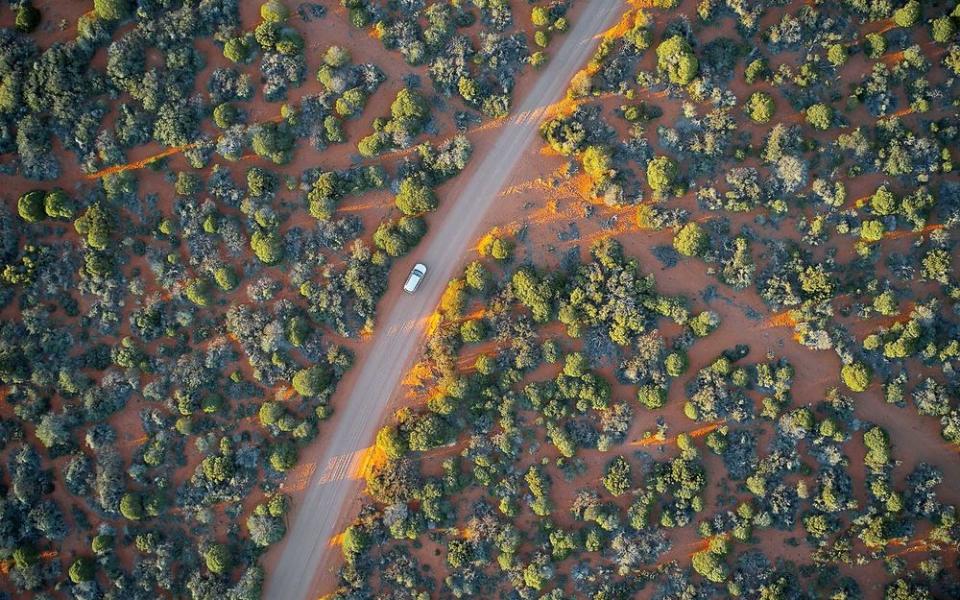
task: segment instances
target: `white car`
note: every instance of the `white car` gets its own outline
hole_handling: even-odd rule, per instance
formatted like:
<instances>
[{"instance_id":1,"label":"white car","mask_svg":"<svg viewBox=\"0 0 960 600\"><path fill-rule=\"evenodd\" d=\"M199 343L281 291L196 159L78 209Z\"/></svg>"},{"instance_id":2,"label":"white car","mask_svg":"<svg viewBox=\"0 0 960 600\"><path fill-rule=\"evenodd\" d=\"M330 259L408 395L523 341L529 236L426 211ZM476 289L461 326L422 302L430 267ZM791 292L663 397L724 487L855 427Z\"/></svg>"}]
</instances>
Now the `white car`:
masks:
<instances>
[{"instance_id":1,"label":"white car","mask_svg":"<svg viewBox=\"0 0 960 600\"><path fill-rule=\"evenodd\" d=\"M404 285L404 290L408 293L412 294L416 291L423 279L427 271L427 267L421 263L417 263L413 268Z\"/></svg>"}]
</instances>

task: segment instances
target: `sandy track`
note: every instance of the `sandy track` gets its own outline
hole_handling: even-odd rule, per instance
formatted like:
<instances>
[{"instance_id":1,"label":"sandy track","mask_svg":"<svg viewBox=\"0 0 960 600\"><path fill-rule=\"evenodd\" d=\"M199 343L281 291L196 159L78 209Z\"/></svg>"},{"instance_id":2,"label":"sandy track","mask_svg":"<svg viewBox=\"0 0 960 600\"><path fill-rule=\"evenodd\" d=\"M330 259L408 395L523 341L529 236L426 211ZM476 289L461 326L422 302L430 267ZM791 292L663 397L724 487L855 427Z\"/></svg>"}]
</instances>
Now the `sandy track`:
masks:
<instances>
[{"instance_id":1,"label":"sandy track","mask_svg":"<svg viewBox=\"0 0 960 600\"><path fill-rule=\"evenodd\" d=\"M357 469L363 450L371 444L392 394L414 358L422 340L424 327L444 288L478 233L476 229L497 198L517 162L536 136L538 127L550 105L561 99L571 78L592 54L599 37L626 7L618 0L593 0L552 54L550 61L518 109L507 120L500 136L481 160L479 167L456 197L446 201L454 203L450 212L417 249L414 258L428 265L429 272L416 296L402 295L381 321L369 352L354 368L361 370L348 396L337 404L341 418L335 429L323 429L328 438L321 446L315 470L302 501L295 511L275 571L268 574L264 598L279 600L296 600L308 598L320 569L337 562L330 553L339 552L339 548L330 546L341 512L361 491L361 483L349 477Z\"/></svg>"}]
</instances>

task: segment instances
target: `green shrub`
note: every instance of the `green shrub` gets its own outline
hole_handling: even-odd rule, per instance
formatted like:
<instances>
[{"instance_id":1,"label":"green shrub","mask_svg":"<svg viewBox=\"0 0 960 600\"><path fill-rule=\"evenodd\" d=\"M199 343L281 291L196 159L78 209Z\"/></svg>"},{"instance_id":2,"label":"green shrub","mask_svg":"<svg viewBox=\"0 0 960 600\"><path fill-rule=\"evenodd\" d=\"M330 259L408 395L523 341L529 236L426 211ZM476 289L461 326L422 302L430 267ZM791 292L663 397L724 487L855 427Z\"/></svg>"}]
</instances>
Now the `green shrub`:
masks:
<instances>
[{"instance_id":1,"label":"green shrub","mask_svg":"<svg viewBox=\"0 0 960 600\"><path fill-rule=\"evenodd\" d=\"M699 72L699 62L687 41L678 34L660 43L657 48L658 70L667 74L670 81L678 85L685 85L691 82Z\"/></svg>"},{"instance_id":2,"label":"green shrub","mask_svg":"<svg viewBox=\"0 0 960 600\"><path fill-rule=\"evenodd\" d=\"M266 265L273 265L279 263L283 256L283 250L282 239L278 233L274 231L267 231L259 230L254 232L251 237L250 246L259 260Z\"/></svg>"},{"instance_id":3,"label":"green shrub","mask_svg":"<svg viewBox=\"0 0 960 600\"><path fill-rule=\"evenodd\" d=\"M612 166L612 158L610 150L605 146L592 145L587 147L584 151L582 157L582 164L587 175L589 175L594 182L603 182L608 180L614 173Z\"/></svg>"},{"instance_id":4,"label":"green shrub","mask_svg":"<svg viewBox=\"0 0 960 600\"><path fill-rule=\"evenodd\" d=\"M775 109L774 99L768 92L758 91L751 94L748 104L748 114L753 121L759 123L768 123L774 115Z\"/></svg>"},{"instance_id":5,"label":"green shrub","mask_svg":"<svg viewBox=\"0 0 960 600\"><path fill-rule=\"evenodd\" d=\"M872 59L878 59L887 51L887 43L885 38L882 34L876 33L868 33L865 37L867 45L867 55Z\"/></svg>"},{"instance_id":6,"label":"green shrub","mask_svg":"<svg viewBox=\"0 0 960 600\"><path fill-rule=\"evenodd\" d=\"M389 425L384 425L378 432L376 439L376 447L382 451L389 459L397 459L401 458L407 453L409 449L406 441L395 426Z\"/></svg>"},{"instance_id":7,"label":"green shrub","mask_svg":"<svg viewBox=\"0 0 960 600\"><path fill-rule=\"evenodd\" d=\"M84 236L88 245L97 250L106 250L109 243L109 238L113 228L114 220L114 215L102 206L101 202L94 202L86 211L83 216L75 220L74 226L78 233Z\"/></svg>"},{"instance_id":8,"label":"green shrub","mask_svg":"<svg viewBox=\"0 0 960 600\"><path fill-rule=\"evenodd\" d=\"M281 403L270 401L264 401L261 405L258 411L259 422L264 426L268 426L276 424L279 419L286 413Z\"/></svg>"},{"instance_id":9,"label":"green shrub","mask_svg":"<svg viewBox=\"0 0 960 600\"><path fill-rule=\"evenodd\" d=\"M29 0L17 9L15 20L15 26L17 30L23 33L29 33L35 30L41 21L41 15L40 11L33 7Z\"/></svg>"},{"instance_id":10,"label":"green shrub","mask_svg":"<svg viewBox=\"0 0 960 600\"><path fill-rule=\"evenodd\" d=\"M297 459L297 451L293 444L288 442L280 442L273 445L269 452L269 461L271 466L274 470L282 473L295 466Z\"/></svg>"},{"instance_id":11,"label":"green shrub","mask_svg":"<svg viewBox=\"0 0 960 600\"><path fill-rule=\"evenodd\" d=\"M858 362L854 362L843 366L841 370L841 377L846 386L851 390L855 392L863 392L869 387L872 375L870 368L866 365Z\"/></svg>"},{"instance_id":12,"label":"green shrub","mask_svg":"<svg viewBox=\"0 0 960 600\"><path fill-rule=\"evenodd\" d=\"M409 178L405 178L400 183L398 192L395 199L396 206L406 215L417 215L437 209L437 199L432 189L428 186L422 183L419 179Z\"/></svg>"},{"instance_id":13,"label":"green shrub","mask_svg":"<svg viewBox=\"0 0 960 600\"><path fill-rule=\"evenodd\" d=\"M864 460L865 465L875 471L880 471L890 463L891 457L889 437L885 430L875 426L865 432L863 436L864 445L866 449Z\"/></svg>"},{"instance_id":14,"label":"green shrub","mask_svg":"<svg viewBox=\"0 0 960 600\"><path fill-rule=\"evenodd\" d=\"M185 290L185 294L188 300L198 306L203 307L209 306L211 299L209 282L203 278L194 278L187 286Z\"/></svg>"},{"instance_id":15,"label":"green shrub","mask_svg":"<svg viewBox=\"0 0 960 600\"><path fill-rule=\"evenodd\" d=\"M619 496L627 492L632 487L631 466L622 456L616 456L607 466L602 481L606 489L614 496Z\"/></svg>"},{"instance_id":16,"label":"green shrub","mask_svg":"<svg viewBox=\"0 0 960 600\"><path fill-rule=\"evenodd\" d=\"M482 341L486 335L486 327L484 321L481 319L470 319L461 323L460 330L461 338L466 343L477 343Z\"/></svg>"},{"instance_id":17,"label":"green shrub","mask_svg":"<svg viewBox=\"0 0 960 600\"><path fill-rule=\"evenodd\" d=\"M33 190L24 194L19 197L17 206L19 216L25 221L29 223L34 223L42 220L46 217L45 206L45 193L41 190Z\"/></svg>"},{"instance_id":18,"label":"green shrub","mask_svg":"<svg viewBox=\"0 0 960 600\"><path fill-rule=\"evenodd\" d=\"M654 384L649 384L638 387L637 398L641 404L650 409L658 409L664 406L667 400L667 390L662 386Z\"/></svg>"},{"instance_id":19,"label":"green shrub","mask_svg":"<svg viewBox=\"0 0 960 600\"><path fill-rule=\"evenodd\" d=\"M300 370L293 377L292 384L297 393L305 397L313 397L318 395L326 389L330 382L331 376L329 370L319 365Z\"/></svg>"},{"instance_id":20,"label":"green shrub","mask_svg":"<svg viewBox=\"0 0 960 600\"><path fill-rule=\"evenodd\" d=\"M75 217L76 209L72 201L63 189L57 188L47 193L44 198L44 210L47 216L53 218L72 219Z\"/></svg>"},{"instance_id":21,"label":"green shrub","mask_svg":"<svg viewBox=\"0 0 960 600\"><path fill-rule=\"evenodd\" d=\"M145 515L143 505L143 501L140 494L132 492L127 492L121 499L119 507L120 512L126 519L135 521L143 519Z\"/></svg>"},{"instance_id":22,"label":"green shrub","mask_svg":"<svg viewBox=\"0 0 960 600\"><path fill-rule=\"evenodd\" d=\"M871 197L870 202L871 211L876 215L885 216L897 213L899 203L893 193L886 188L886 186L880 186Z\"/></svg>"},{"instance_id":23,"label":"green shrub","mask_svg":"<svg viewBox=\"0 0 960 600\"><path fill-rule=\"evenodd\" d=\"M102 554L110 550L114 543L114 536L107 534L99 534L93 538L91 545L92 551L97 554Z\"/></svg>"},{"instance_id":24,"label":"green shrub","mask_svg":"<svg viewBox=\"0 0 960 600\"><path fill-rule=\"evenodd\" d=\"M213 119L216 126L221 129L226 129L238 122L239 115L239 111L234 105L227 102L223 102L215 107L213 113Z\"/></svg>"},{"instance_id":25,"label":"green shrub","mask_svg":"<svg viewBox=\"0 0 960 600\"><path fill-rule=\"evenodd\" d=\"M547 27L550 23L550 17L549 8L542 6L533 6L531 12L531 18L532 24L536 27Z\"/></svg>"},{"instance_id":26,"label":"green shrub","mask_svg":"<svg viewBox=\"0 0 960 600\"><path fill-rule=\"evenodd\" d=\"M684 373L688 366L689 362L686 354L681 351L675 351L666 356L665 363L665 369L668 374L673 377L678 377Z\"/></svg>"},{"instance_id":27,"label":"green shrub","mask_svg":"<svg viewBox=\"0 0 960 600\"><path fill-rule=\"evenodd\" d=\"M647 166L647 173L646 175L648 184L656 193L665 193L670 190L676 180L678 173L678 165L673 159L667 156L657 156L650 161Z\"/></svg>"},{"instance_id":28,"label":"green shrub","mask_svg":"<svg viewBox=\"0 0 960 600\"><path fill-rule=\"evenodd\" d=\"M762 78L766 77L769 72L768 66L765 60L761 58L762 59L755 59L746 66L744 76L747 83L751 85Z\"/></svg>"},{"instance_id":29,"label":"green shrub","mask_svg":"<svg viewBox=\"0 0 960 600\"><path fill-rule=\"evenodd\" d=\"M464 276L465 281L469 287L478 292L482 292L486 290L490 282L490 275L483 265L478 261L473 261L465 267Z\"/></svg>"},{"instance_id":30,"label":"green shrub","mask_svg":"<svg viewBox=\"0 0 960 600\"><path fill-rule=\"evenodd\" d=\"M956 33L956 27L952 19L948 15L932 20L931 27L931 35L934 41L938 43L943 44L950 42Z\"/></svg>"},{"instance_id":31,"label":"green shrub","mask_svg":"<svg viewBox=\"0 0 960 600\"><path fill-rule=\"evenodd\" d=\"M860 236L864 241L873 242L879 241L883 238L885 231L882 221L876 220L866 220L861 225Z\"/></svg>"},{"instance_id":32,"label":"green shrub","mask_svg":"<svg viewBox=\"0 0 960 600\"><path fill-rule=\"evenodd\" d=\"M728 575L729 570L723 562L721 562L722 556L708 550L696 552L692 555L692 565L695 571L709 581L716 583L721 583L725 581Z\"/></svg>"},{"instance_id":33,"label":"green shrub","mask_svg":"<svg viewBox=\"0 0 960 600\"><path fill-rule=\"evenodd\" d=\"M324 55L324 63L334 69L342 67L348 64L351 59L349 51L341 46L333 45L328 48Z\"/></svg>"},{"instance_id":34,"label":"green shrub","mask_svg":"<svg viewBox=\"0 0 960 600\"><path fill-rule=\"evenodd\" d=\"M893 16L893 21L897 26L905 28L913 26L919 20L921 10L920 3L916 0L909 0L904 6L894 11Z\"/></svg>"},{"instance_id":35,"label":"green shrub","mask_svg":"<svg viewBox=\"0 0 960 600\"><path fill-rule=\"evenodd\" d=\"M204 560L207 567L212 573L221 574L229 571L231 564L231 558L229 550L226 545L215 543L209 546L203 554Z\"/></svg>"},{"instance_id":36,"label":"green shrub","mask_svg":"<svg viewBox=\"0 0 960 600\"><path fill-rule=\"evenodd\" d=\"M709 249L709 236L705 229L697 223L691 221L684 225L677 233L673 239L673 247L681 254L688 257L701 256Z\"/></svg>"},{"instance_id":37,"label":"green shrub","mask_svg":"<svg viewBox=\"0 0 960 600\"><path fill-rule=\"evenodd\" d=\"M822 103L818 103L809 107L806 112L806 121L813 127L820 130L826 130L830 128L833 118L833 109L829 106Z\"/></svg>"},{"instance_id":38,"label":"green shrub","mask_svg":"<svg viewBox=\"0 0 960 600\"><path fill-rule=\"evenodd\" d=\"M131 6L130 0L94 0L94 10L97 16L101 19L109 21L113 21L125 19L129 15Z\"/></svg>"},{"instance_id":39,"label":"green shrub","mask_svg":"<svg viewBox=\"0 0 960 600\"><path fill-rule=\"evenodd\" d=\"M91 558L83 556L74 560L69 569L68 574L70 579L73 583L78 584L94 579L96 571L96 564Z\"/></svg>"},{"instance_id":40,"label":"green shrub","mask_svg":"<svg viewBox=\"0 0 960 600\"><path fill-rule=\"evenodd\" d=\"M227 265L219 267L214 270L214 278L218 286L224 291L230 291L236 288L239 282L239 280L234 270L231 266Z\"/></svg>"},{"instance_id":41,"label":"green shrub","mask_svg":"<svg viewBox=\"0 0 960 600\"><path fill-rule=\"evenodd\" d=\"M260 10L261 20L268 22L273 22L277 23L286 21L289 17L289 11L285 5L278 0L269 0L261 5Z\"/></svg>"},{"instance_id":42,"label":"green shrub","mask_svg":"<svg viewBox=\"0 0 960 600\"><path fill-rule=\"evenodd\" d=\"M846 47L842 44L837 43L828 47L827 54L827 60L835 67L841 67L846 61L848 57L848 53Z\"/></svg>"},{"instance_id":43,"label":"green shrub","mask_svg":"<svg viewBox=\"0 0 960 600\"><path fill-rule=\"evenodd\" d=\"M223 53L225 58L235 63L242 64L248 63L253 59L256 49L254 36L250 32L244 35L228 39L224 45Z\"/></svg>"},{"instance_id":44,"label":"green shrub","mask_svg":"<svg viewBox=\"0 0 960 600\"><path fill-rule=\"evenodd\" d=\"M699 337L704 337L708 335L718 327L720 323L719 315L712 311L703 311L694 318L690 320L689 324L692 332Z\"/></svg>"}]
</instances>

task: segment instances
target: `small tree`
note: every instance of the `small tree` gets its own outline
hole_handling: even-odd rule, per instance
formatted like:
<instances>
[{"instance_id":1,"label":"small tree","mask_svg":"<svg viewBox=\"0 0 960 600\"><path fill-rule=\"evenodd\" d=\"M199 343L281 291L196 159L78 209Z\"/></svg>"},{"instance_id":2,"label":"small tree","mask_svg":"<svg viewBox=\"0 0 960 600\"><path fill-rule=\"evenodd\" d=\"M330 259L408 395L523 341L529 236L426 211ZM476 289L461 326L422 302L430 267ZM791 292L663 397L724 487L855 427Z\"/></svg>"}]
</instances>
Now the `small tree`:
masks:
<instances>
[{"instance_id":1,"label":"small tree","mask_svg":"<svg viewBox=\"0 0 960 600\"><path fill-rule=\"evenodd\" d=\"M48 217L54 218L73 219L75 215L75 207L66 192L58 188L47 193L44 198L44 209Z\"/></svg>"},{"instance_id":2,"label":"small tree","mask_svg":"<svg viewBox=\"0 0 960 600\"><path fill-rule=\"evenodd\" d=\"M437 199L432 189L424 184L418 179L410 178L406 178L401 181L395 201L398 208L406 215L416 215L437 209Z\"/></svg>"},{"instance_id":3,"label":"small tree","mask_svg":"<svg viewBox=\"0 0 960 600\"><path fill-rule=\"evenodd\" d=\"M330 373L325 367L318 365L312 367L300 370L293 377L292 384L297 393L305 397L313 397L318 395L328 387L330 380Z\"/></svg>"},{"instance_id":4,"label":"small tree","mask_svg":"<svg viewBox=\"0 0 960 600\"><path fill-rule=\"evenodd\" d=\"M603 483L606 488L612 495L617 496L621 495L629 490L632 486L631 467L629 463L621 456L617 456L608 464L603 479Z\"/></svg>"},{"instance_id":5,"label":"small tree","mask_svg":"<svg viewBox=\"0 0 960 600\"><path fill-rule=\"evenodd\" d=\"M639 387L637 394L638 401L649 409L658 409L665 405L667 398L667 392L665 388L661 386L653 384L647 384Z\"/></svg>"},{"instance_id":6,"label":"small tree","mask_svg":"<svg viewBox=\"0 0 960 600\"><path fill-rule=\"evenodd\" d=\"M864 364L859 362L843 365L841 372L841 377L846 386L851 390L855 392L863 392L869 387L872 375L870 368Z\"/></svg>"},{"instance_id":7,"label":"small tree","mask_svg":"<svg viewBox=\"0 0 960 600\"><path fill-rule=\"evenodd\" d=\"M931 35L934 41L938 43L943 44L950 42L953 38L956 32L956 27L952 19L948 16L943 16L933 20L931 24Z\"/></svg>"},{"instance_id":8,"label":"small tree","mask_svg":"<svg viewBox=\"0 0 960 600\"><path fill-rule=\"evenodd\" d=\"M830 128L833 118L833 109L828 105L822 103L818 103L809 107L806 112L806 121L813 127L820 130L826 130Z\"/></svg>"},{"instance_id":9,"label":"small tree","mask_svg":"<svg viewBox=\"0 0 960 600\"><path fill-rule=\"evenodd\" d=\"M284 472L295 466L297 459L297 451L293 444L289 442L284 441L273 445L270 450L269 455L269 461L272 468L279 472Z\"/></svg>"},{"instance_id":10,"label":"small tree","mask_svg":"<svg viewBox=\"0 0 960 600\"><path fill-rule=\"evenodd\" d=\"M667 156L657 156L650 161L647 166L647 181L649 186L657 193L664 193L670 190L676 180L678 173L678 165L673 159Z\"/></svg>"},{"instance_id":11,"label":"small tree","mask_svg":"<svg viewBox=\"0 0 960 600\"><path fill-rule=\"evenodd\" d=\"M686 371L689 363L688 359L685 353L681 351L675 351L668 355L665 360L665 369L670 376L674 377L678 377Z\"/></svg>"},{"instance_id":12,"label":"small tree","mask_svg":"<svg viewBox=\"0 0 960 600\"><path fill-rule=\"evenodd\" d=\"M130 0L94 0L94 11L99 18L109 21L113 21L125 19L129 15L130 9Z\"/></svg>"},{"instance_id":13,"label":"small tree","mask_svg":"<svg viewBox=\"0 0 960 600\"><path fill-rule=\"evenodd\" d=\"M15 26L18 31L25 33L29 33L35 30L41 21L41 13L28 1L20 6L17 10L15 21Z\"/></svg>"},{"instance_id":14,"label":"small tree","mask_svg":"<svg viewBox=\"0 0 960 600\"><path fill-rule=\"evenodd\" d=\"M145 515L144 513L143 502L141 495L134 492L127 492L121 499L119 507L120 512L126 519L135 521L143 519Z\"/></svg>"},{"instance_id":15,"label":"small tree","mask_svg":"<svg viewBox=\"0 0 960 600\"><path fill-rule=\"evenodd\" d=\"M658 70L667 74L670 81L678 85L685 85L691 82L699 72L699 62L687 41L681 35L675 35L661 43L657 48Z\"/></svg>"},{"instance_id":16,"label":"small tree","mask_svg":"<svg viewBox=\"0 0 960 600\"><path fill-rule=\"evenodd\" d=\"M890 463L891 457L889 437L885 430L875 426L865 432L863 438L866 451L864 459L864 464L874 471L881 471Z\"/></svg>"},{"instance_id":17,"label":"small tree","mask_svg":"<svg viewBox=\"0 0 960 600\"><path fill-rule=\"evenodd\" d=\"M34 223L42 220L46 217L44 201L45 195L42 190L33 190L20 196L17 207L19 216L25 221L29 223Z\"/></svg>"},{"instance_id":18,"label":"small tree","mask_svg":"<svg viewBox=\"0 0 960 600\"><path fill-rule=\"evenodd\" d=\"M920 3L916 0L909 0L904 6L894 11L893 16L893 21L897 26L905 28L913 26L919 20L921 11Z\"/></svg>"},{"instance_id":19,"label":"small tree","mask_svg":"<svg viewBox=\"0 0 960 600\"><path fill-rule=\"evenodd\" d=\"M289 17L289 11L285 5L278 0L269 0L261 5L260 14L263 21L277 23L286 21Z\"/></svg>"},{"instance_id":20,"label":"small tree","mask_svg":"<svg viewBox=\"0 0 960 600\"><path fill-rule=\"evenodd\" d=\"M681 254L688 257L701 256L709 249L709 235L698 223L690 221L678 231L673 240L673 247Z\"/></svg>"},{"instance_id":21,"label":"small tree","mask_svg":"<svg viewBox=\"0 0 960 600\"><path fill-rule=\"evenodd\" d=\"M875 242L882 239L885 231L883 222L879 220L866 220L861 225L860 235L863 240L869 242Z\"/></svg>"},{"instance_id":22,"label":"small tree","mask_svg":"<svg viewBox=\"0 0 960 600\"><path fill-rule=\"evenodd\" d=\"M839 68L845 63L848 57L847 48L842 44L837 43L830 46L827 51L827 60L835 67Z\"/></svg>"},{"instance_id":23,"label":"small tree","mask_svg":"<svg viewBox=\"0 0 960 600\"><path fill-rule=\"evenodd\" d=\"M761 123L768 123L774 114L775 106L773 98L768 92L758 91L753 93L750 97L748 105L748 112L750 117L754 122Z\"/></svg>"},{"instance_id":24,"label":"small tree","mask_svg":"<svg viewBox=\"0 0 960 600\"><path fill-rule=\"evenodd\" d=\"M341 46L333 45L328 48L324 55L324 60L325 64L335 69L347 65L351 59L349 51Z\"/></svg>"},{"instance_id":25,"label":"small tree","mask_svg":"<svg viewBox=\"0 0 960 600\"><path fill-rule=\"evenodd\" d=\"M91 558L84 556L76 559L71 565L68 573L70 578L73 583L78 584L94 579L96 566L94 562Z\"/></svg>"},{"instance_id":26,"label":"small tree","mask_svg":"<svg viewBox=\"0 0 960 600\"><path fill-rule=\"evenodd\" d=\"M386 425L378 431L376 438L376 447L384 453L388 458L395 459L401 458L408 452L409 448L396 426Z\"/></svg>"},{"instance_id":27,"label":"small tree","mask_svg":"<svg viewBox=\"0 0 960 600\"><path fill-rule=\"evenodd\" d=\"M227 572L230 568L231 564L231 558L229 549L226 545L217 543L212 543L206 550L203 555L207 568L213 573L220 574Z\"/></svg>"}]
</instances>

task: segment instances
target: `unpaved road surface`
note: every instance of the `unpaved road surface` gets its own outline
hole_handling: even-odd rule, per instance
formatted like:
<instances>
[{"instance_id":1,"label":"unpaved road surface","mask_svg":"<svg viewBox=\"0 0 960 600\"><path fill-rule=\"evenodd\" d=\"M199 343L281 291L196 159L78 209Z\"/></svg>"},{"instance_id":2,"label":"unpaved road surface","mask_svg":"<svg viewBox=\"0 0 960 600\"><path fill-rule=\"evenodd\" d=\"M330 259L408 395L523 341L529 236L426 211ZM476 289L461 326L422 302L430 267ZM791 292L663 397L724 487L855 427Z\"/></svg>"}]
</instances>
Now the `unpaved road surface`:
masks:
<instances>
[{"instance_id":1,"label":"unpaved road surface","mask_svg":"<svg viewBox=\"0 0 960 600\"><path fill-rule=\"evenodd\" d=\"M348 396L336 405L341 415L336 427L323 430L328 437L306 491L289 524L287 537L273 573L268 573L264 598L275 600L302 600L308 598L320 569L336 566L339 547L329 545L343 510L361 491L361 483L350 477L357 470L365 448L370 446L382 421L386 406L421 344L424 327L446 285L477 236L479 223L498 197L516 163L531 144L550 105L561 99L571 78L592 55L601 35L627 7L619 0L593 0L558 47L552 48L550 61L518 109L505 122L500 135L485 156L475 158L482 162L457 197L445 200L454 204L450 212L417 249L413 258L428 265L429 271L416 295L402 295L381 321L365 360L354 366L360 372Z\"/></svg>"}]
</instances>

